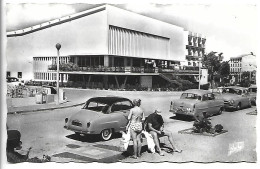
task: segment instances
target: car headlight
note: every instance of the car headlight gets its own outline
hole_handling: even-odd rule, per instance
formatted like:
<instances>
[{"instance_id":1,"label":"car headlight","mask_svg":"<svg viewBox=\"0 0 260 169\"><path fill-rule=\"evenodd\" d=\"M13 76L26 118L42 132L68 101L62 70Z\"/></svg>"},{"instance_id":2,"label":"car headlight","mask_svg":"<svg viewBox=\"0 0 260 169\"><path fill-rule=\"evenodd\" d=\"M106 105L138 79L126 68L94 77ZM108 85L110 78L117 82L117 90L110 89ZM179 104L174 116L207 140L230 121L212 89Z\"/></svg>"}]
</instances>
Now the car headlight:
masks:
<instances>
[{"instance_id":1,"label":"car headlight","mask_svg":"<svg viewBox=\"0 0 260 169\"><path fill-rule=\"evenodd\" d=\"M229 101L230 104L233 105L234 104L234 100Z\"/></svg>"},{"instance_id":2,"label":"car headlight","mask_svg":"<svg viewBox=\"0 0 260 169\"><path fill-rule=\"evenodd\" d=\"M91 123L89 121L87 124L87 128L89 128Z\"/></svg>"}]
</instances>

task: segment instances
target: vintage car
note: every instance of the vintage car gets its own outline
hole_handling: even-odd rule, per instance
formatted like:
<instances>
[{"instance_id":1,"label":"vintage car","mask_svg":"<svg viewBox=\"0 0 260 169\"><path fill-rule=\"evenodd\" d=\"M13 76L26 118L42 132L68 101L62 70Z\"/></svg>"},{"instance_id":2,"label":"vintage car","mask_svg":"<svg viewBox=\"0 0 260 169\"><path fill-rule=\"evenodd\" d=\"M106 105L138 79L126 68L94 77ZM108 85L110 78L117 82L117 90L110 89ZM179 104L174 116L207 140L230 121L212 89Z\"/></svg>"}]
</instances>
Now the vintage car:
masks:
<instances>
[{"instance_id":1,"label":"vintage car","mask_svg":"<svg viewBox=\"0 0 260 169\"><path fill-rule=\"evenodd\" d=\"M216 97L219 99L223 99L224 101L224 108L227 109L232 109L239 110L242 108L252 107L251 106L251 102L250 95L247 88L236 86L231 86L229 87L225 87L225 88L221 94Z\"/></svg>"},{"instance_id":2,"label":"vintage car","mask_svg":"<svg viewBox=\"0 0 260 169\"><path fill-rule=\"evenodd\" d=\"M224 108L224 101L220 99L221 100L216 99L213 93L207 90L191 89L183 92L180 98L180 99L172 101L171 100L170 111L171 112L176 115L184 115L193 117L202 116L203 113L207 113L207 115L211 116L217 114L222 114L222 112Z\"/></svg>"},{"instance_id":3,"label":"vintage car","mask_svg":"<svg viewBox=\"0 0 260 169\"><path fill-rule=\"evenodd\" d=\"M19 80L18 78L14 77L7 77L6 80L8 86L20 86L18 85L24 86L25 85L23 80Z\"/></svg>"},{"instance_id":4,"label":"vintage car","mask_svg":"<svg viewBox=\"0 0 260 169\"><path fill-rule=\"evenodd\" d=\"M106 97L95 97L88 100L80 111L70 117L65 119L65 124L64 128L73 131L77 134L85 134L83 135L92 134L99 134L103 140L109 140L114 132L126 131L126 126L128 122L128 116L131 108L134 107L132 102L127 98L112 96L108 96Z\"/></svg>"},{"instance_id":5,"label":"vintage car","mask_svg":"<svg viewBox=\"0 0 260 169\"><path fill-rule=\"evenodd\" d=\"M254 105L256 105L256 100L257 90L257 86L255 85L253 85L249 87L248 90L248 91L250 95L251 104Z\"/></svg>"}]
</instances>

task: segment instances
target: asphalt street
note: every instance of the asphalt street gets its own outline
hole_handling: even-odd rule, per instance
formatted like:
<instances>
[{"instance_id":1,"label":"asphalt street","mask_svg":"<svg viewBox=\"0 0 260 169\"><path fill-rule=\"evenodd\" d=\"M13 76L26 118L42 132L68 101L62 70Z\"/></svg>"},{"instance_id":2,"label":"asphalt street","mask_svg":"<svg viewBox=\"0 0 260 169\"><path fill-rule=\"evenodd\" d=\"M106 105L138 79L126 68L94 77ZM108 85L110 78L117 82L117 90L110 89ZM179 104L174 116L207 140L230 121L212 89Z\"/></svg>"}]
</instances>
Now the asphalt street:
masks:
<instances>
[{"instance_id":1,"label":"asphalt street","mask_svg":"<svg viewBox=\"0 0 260 169\"><path fill-rule=\"evenodd\" d=\"M115 162L119 161L126 162L139 162L143 161L150 162L160 162L164 161L177 162L187 162L191 161L200 162L214 162L218 161L225 162L239 162L243 161L250 162L256 162L256 115L248 115L247 112L253 112L256 108L254 107L238 111L230 112L224 111L222 115L214 116L211 119L213 125L221 123L228 132L214 137L208 136L185 134L178 133L178 131L191 128L193 124L193 120L184 118L179 119L173 116L169 111L170 101L178 99L181 93L177 92L134 92L91 90L79 90L65 89L66 95L69 99L80 102L85 101L89 98L95 96L113 95L120 96L124 96L131 99L138 98L142 99L142 107L148 115L157 107L161 109L163 113L163 117L166 123L166 129L173 133L175 142L184 152L171 154L165 153L165 156L160 156L157 154L152 154L147 151L147 147L145 143L143 145L141 158L135 159L130 158L132 151L132 145L130 145L127 152L120 152L118 147L121 135L117 133L110 141L102 141L96 136L77 136L74 133L63 128L64 124L64 119L69 116L80 110L82 106L53 110L33 112L22 114L9 114L7 118L7 124L10 129L17 129L22 133L23 151L32 146L30 157L42 157L43 154L52 156L52 161L59 162L66 162L70 161L77 162L90 162L94 161L101 162ZM160 140L166 151L169 143L164 137Z\"/></svg>"}]
</instances>

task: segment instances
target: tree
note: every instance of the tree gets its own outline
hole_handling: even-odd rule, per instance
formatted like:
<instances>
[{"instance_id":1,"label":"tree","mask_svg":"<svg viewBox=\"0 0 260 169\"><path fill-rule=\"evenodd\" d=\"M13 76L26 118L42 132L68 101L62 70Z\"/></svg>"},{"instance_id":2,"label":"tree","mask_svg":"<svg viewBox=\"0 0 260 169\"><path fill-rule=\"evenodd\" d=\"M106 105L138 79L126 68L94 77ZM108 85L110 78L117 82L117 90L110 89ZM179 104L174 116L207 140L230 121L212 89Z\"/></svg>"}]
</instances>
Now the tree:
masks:
<instances>
[{"instance_id":1,"label":"tree","mask_svg":"<svg viewBox=\"0 0 260 169\"><path fill-rule=\"evenodd\" d=\"M245 87L249 87L251 85L250 80L249 76L250 78L250 72L243 72L241 76L241 80L242 79L240 83L239 82L240 86Z\"/></svg>"},{"instance_id":2,"label":"tree","mask_svg":"<svg viewBox=\"0 0 260 169\"><path fill-rule=\"evenodd\" d=\"M207 54L203 57L202 62L203 67L207 68L208 70L209 78L211 85L212 86L214 78L214 74L217 74L221 65L220 61L219 56L216 55L217 52L215 52L211 51L211 52ZM222 55L221 53L220 57Z\"/></svg>"},{"instance_id":3,"label":"tree","mask_svg":"<svg viewBox=\"0 0 260 169\"><path fill-rule=\"evenodd\" d=\"M230 73L230 66L228 62L229 61L225 61L221 63L219 69L218 73L223 77L228 77Z\"/></svg>"}]
</instances>

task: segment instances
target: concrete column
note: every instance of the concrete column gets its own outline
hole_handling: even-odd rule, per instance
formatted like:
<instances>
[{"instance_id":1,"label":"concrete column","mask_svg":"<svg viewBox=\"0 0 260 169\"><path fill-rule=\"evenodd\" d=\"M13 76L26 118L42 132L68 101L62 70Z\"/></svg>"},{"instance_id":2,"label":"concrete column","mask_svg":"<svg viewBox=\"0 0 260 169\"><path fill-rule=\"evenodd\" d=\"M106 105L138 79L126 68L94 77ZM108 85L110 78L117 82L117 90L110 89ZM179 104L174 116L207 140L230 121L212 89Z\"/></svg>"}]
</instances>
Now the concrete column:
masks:
<instances>
[{"instance_id":1,"label":"concrete column","mask_svg":"<svg viewBox=\"0 0 260 169\"><path fill-rule=\"evenodd\" d=\"M104 66L108 67L109 65L109 56L105 55L104 58Z\"/></svg>"},{"instance_id":2,"label":"concrete column","mask_svg":"<svg viewBox=\"0 0 260 169\"><path fill-rule=\"evenodd\" d=\"M117 83L117 88L119 88L119 85L118 80L116 75L113 77L115 77L116 85Z\"/></svg>"}]
</instances>

